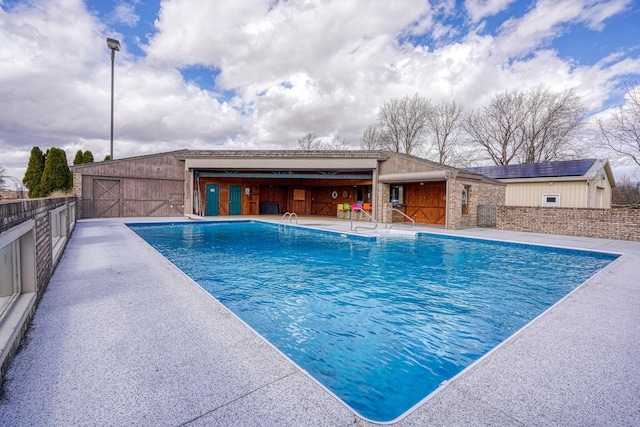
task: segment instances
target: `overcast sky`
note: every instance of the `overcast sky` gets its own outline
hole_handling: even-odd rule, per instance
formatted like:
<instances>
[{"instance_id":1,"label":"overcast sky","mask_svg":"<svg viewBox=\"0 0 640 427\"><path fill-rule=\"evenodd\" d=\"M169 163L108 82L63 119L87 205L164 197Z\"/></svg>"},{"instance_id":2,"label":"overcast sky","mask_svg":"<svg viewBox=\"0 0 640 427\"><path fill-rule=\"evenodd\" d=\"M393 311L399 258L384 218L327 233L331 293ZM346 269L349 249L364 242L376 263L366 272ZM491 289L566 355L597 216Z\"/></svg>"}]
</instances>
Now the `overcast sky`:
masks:
<instances>
[{"instance_id":1,"label":"overcast sky","mask_svg":"<svg viewBox=\"0 0 640 427\"><path fill-rule=\"evenodd\" d=\"M298 138L311 131L324 138L338 133L356 150L364 129L374 121L378 107L390 99L417 93L435 102L454 99L470 110L485 105L496 93L544 84L559 92L572 87L581 96L590 116L607 114L607 110L624 102L623 82L640 81L640 3L636 0L559 0L521 1L499 0L434 1L414 0L324 0L313 1L237 0L86 0L0 0L0 164L11 175L22 180L32 146L64 148L71 163L77 149L91 150L98 161L109 153L111 52L106 45L106 37L119 39L123 47L115 56L115 93L114 158L182 149L296 149ZM633 170L616 165L616 176Z\"/></svg>"}]
</instances>

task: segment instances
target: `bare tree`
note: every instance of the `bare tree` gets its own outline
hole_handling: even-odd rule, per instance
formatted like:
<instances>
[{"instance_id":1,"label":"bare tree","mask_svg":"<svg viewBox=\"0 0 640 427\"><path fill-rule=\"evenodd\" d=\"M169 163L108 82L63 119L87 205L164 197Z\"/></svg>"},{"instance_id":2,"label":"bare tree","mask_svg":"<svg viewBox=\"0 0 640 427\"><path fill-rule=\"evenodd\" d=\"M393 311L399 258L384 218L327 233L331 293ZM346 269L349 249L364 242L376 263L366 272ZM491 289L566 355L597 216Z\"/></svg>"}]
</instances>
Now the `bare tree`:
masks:
<instances>
[{"instance_id":1,"label":"bare tree","mask_svg":"<svg viewBox=\"0 0 640 427\"><path fill-rule=\"evenodd\" d=\"M298 139L299 150L315 150L320 148L321 141L317 138L316 132L309 132L304 136Z\"/></svg>"},{"instance_id":2,"label":"bare tree","mask_svg":"<svg viewBox=\"0 0 640 427\"><path fill-rule=\"evenodd\" d=\"M4 189L5 187L5 168L0 165L0 189Z\"/></svg>"},{"instance_id":3,"label":"bare tree","mask_svg":"<svg viewBox=\"0 0 640 427\"><path fill-rule=\"evenodd\" d=\"M395 98L385 103L379 110L377 116L377 125L381 131L382 135L383 147L389 151L410 154L418 150L423 143L425 134L428 130L427 125L427 121L432 109L430 101L416 94L412 97L406 96L399 98Z\"/></svg>"},{"instance_id":4,"label":"bare tree","mask_svg":"<svg viewBox=\"0 0 640 427\"><path fill-rule=\"evenodd\" d=\"M463 116L463 110L462 106L454 101L443 101L433 108L433 113L428 116L427 125L432 142L432 147L437 153L437 162L443 164L448 164L453 161L456 147L459 145L461 128Z\"/></svg>"},{"instance_id":5,"label":"bare tree","mask_svg":"<svg viewBox=\"0 0 640 427\"><path fill-rule=\"evenodd\" d=\"M625 84L626 91L625 104L615 109L610 119L606 121L599 119L597 121L598 129L605 146L612 149L616 153L621 156L632 159L636 164L640 165L640 85Z\"/></svg>"},{"instance_id":6,"label":"bare tree","mask_svg":"<svg viewBox=\"0 0 640 427\"><path fill-rule=\"evenodd\" d=\"M334 134L329 141L323 142L319 145L321 149L332 150L347 150L348 146L346 138L341 138L339 134Z\"/></svg>"},{"instance_id":7,"label":"bare tree","mask_svg":"<svg viewBox=\"0 0 640 427\"><path fill-rule=\"evenodd\" d=\"M562 160L572 156L572 145L576 135L584 125L583 119L585 111L580 98L572 89L559 93L551 92L546 86L540 85L525 93L525 104L526 112L521 131L523 135L524 143L523 150L519 157L520 163L535 163Z\"/></svg>"},{"instance_id":8,"label":"bare tree","mask_svg":"<svg viewBox=\"0 0 640 427\"><path fill-rule=\"evenodd\" d=\"M382 131L376 122L368 126L365 130L361 138L360 143L360 148L363 150L378 150L384 148L383 143L383 138Z\"/></svg>"},{"instance_id":9,"label":"bare tree","mask_svg":"<svg viewBox=\"0 0 640 427\"><path fill-rule=\"evenodd\" d=\"M489 158L497 165L506 165L514 161L525 163L544 162L565 159L573 156L577 148L573 146L573 141L583 125L584 108L580 99L573 90L567 90L561 93L553 93L546 87L541 85L524 92L507 92L494 96L489 105L482 110L471 114L464 120L464 127L472 140L484 148Z\"/></svg>"},{"instance_id":10,"label":"bare tree","mask_svg":"<svg viewBox=\"0 0 640 427\"><path fill-rule=\"evenodd\" d=\"M493 97L489 105L482 110L471 113L464 121L464 128L470 137L472 141L483 147L491 160L497 165L508 165L520 152L525 142L521 129L527 118L527 110L525 106L525 95L520 92L504 92Z\"/></svg>"},{"instance_id":11,"label":"bare tree","mask_svg":"<svg viewBox=\"0 0 640 427\"><path fill-rule=\"evenodd\" d=\"M631 180L628 176L622 176L618 181L612 191L612 205L615 207L640 207L640 182Z\"/></svg>"}]
</instances>

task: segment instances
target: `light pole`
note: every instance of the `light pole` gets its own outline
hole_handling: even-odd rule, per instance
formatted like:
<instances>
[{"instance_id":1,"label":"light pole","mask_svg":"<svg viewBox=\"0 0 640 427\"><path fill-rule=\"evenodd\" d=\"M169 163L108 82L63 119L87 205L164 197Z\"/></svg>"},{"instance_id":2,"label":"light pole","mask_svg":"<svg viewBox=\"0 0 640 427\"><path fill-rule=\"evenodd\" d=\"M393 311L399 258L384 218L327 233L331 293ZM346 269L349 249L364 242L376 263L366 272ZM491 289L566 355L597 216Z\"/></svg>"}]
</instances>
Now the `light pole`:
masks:
<instances>
[{"instance_id":1,"label":"light pole","mask_svg":"<svg viewBox=\"0 0 640 427\"><path fill-rule=\"evenodd\" d=\"M111 49L111 111L110 134L110 160L114 160L113 147L113 127L114 105L114 66L115 52L120 50L120 43L117 39L106 38L108 48Z\"/></svg>"}]
</instances>

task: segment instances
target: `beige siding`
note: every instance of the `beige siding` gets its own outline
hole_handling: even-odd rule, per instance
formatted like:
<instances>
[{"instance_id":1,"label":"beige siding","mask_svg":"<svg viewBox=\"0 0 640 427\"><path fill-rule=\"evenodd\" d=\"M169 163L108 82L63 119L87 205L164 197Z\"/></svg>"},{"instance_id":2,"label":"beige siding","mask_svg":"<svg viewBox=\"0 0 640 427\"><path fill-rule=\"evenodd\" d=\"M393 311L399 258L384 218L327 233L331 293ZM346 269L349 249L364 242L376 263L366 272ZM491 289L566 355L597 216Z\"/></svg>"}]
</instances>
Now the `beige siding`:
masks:
<instances>
[{"instance_id":1,"label":"beige siding","mask_svg":"<svg viewBox=\"0 0 640 427\"><path fill-rule=\"evenodd\" d=\"M598 208L607 209L611 208L612 182L612 177L608 163L604 163L597 172L592 171L587 175L591 178L581 177L574 177L569 180L565 178L533 178L525 181L525 179L501 180L507 184L505 206L543 206L543 194L558 195L561 208Z\"/></svg>"},{"instance_id":2,"label":"beige siding","mask_svg":"<svg viewBox=\"0 0 640 427\"><path fill-rule=\"evenodd\" d=\"M611 191L612 189L609 181L606 179L604 180L599 180L597 183L593 185L592 192L590 196L590 205L587 207L600 208L611 208ZM600 196L597 196L599 192Z\"/></svg>"},{"instance_id":3,"label":"beige siding","mask_svg":"<svg viewBox=\"0 0 640 427\"><path fill-rule=\"evenodd\" d=\"M560 195L560 207L587 207L588 197L588 185L586 181L556 182L516 183L508 183L506 190L506 206L542 206L542 202L543 194L555 194Z\"/></svg>"},{"instance_id":4,"label":"beige siding","mask_svg":"<svg viewBox=\"0 0 640 427\"><path fill-rule=\"evenodd\" d=\"M420 162L410 158L392 156L387 160L380 163L379 170L379 174L382 175L396 173L405 173L422 172L446 170L446 167L442 167L442 165L428 164L424 162Z\"/></svg>"}]
</instances>

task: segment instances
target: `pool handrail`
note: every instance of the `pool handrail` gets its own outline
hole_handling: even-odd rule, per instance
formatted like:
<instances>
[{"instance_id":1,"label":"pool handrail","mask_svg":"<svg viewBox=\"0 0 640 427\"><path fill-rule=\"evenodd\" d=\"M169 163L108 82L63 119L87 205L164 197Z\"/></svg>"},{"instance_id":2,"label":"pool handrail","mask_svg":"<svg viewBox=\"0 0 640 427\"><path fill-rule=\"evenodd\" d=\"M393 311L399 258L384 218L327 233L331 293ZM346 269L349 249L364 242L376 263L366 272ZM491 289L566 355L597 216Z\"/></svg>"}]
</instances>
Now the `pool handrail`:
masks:
<instances>
[{"instance_id":1,"label":"pool handrail","mask_svg":"<svg viewBox=\"0 0 640 427\"><path fill-rule=\"evenodd\" d=\"M359 228L371 230L376 229L378 225L378 223L368 212L361 208L355 207L356 208L351 208L350 216L350 220L351 222L350 227L351 231L357 231ZM353 212L356 212L354 211L359 211L364 213L374 224L374 227L358 226L356 226L354 230L353 225Z\"/></svg>"},{"instance_id":2,"label":"pool handrail","mask_svg":"<svg viewBox=\"0 0 640 427\"><path fill-rule=\"evenodd\" d=\"M389 229L393 227L393 222L388 222L386 221L387 213L395 211L399 213L403 216L410 220L412 224L409 228L411 228L415 225L415 221L412 218L396 208L389 208L384 211L385 220L385 229Z\"/></svg>"},{"instance_id":3,"label":"pool handrail","mask_svg":"<svg viewBox=\"0 0 640 427\"><path fill-rule=\"evenodd\" d=\"M296 213L292 212L285 212L280 220L280 224L282 224L287 218L289 219L289 223L292 223L292 218L296 217L295 218L295 223L298 224L298 218Z\"/></svg>"}]
</instances>

